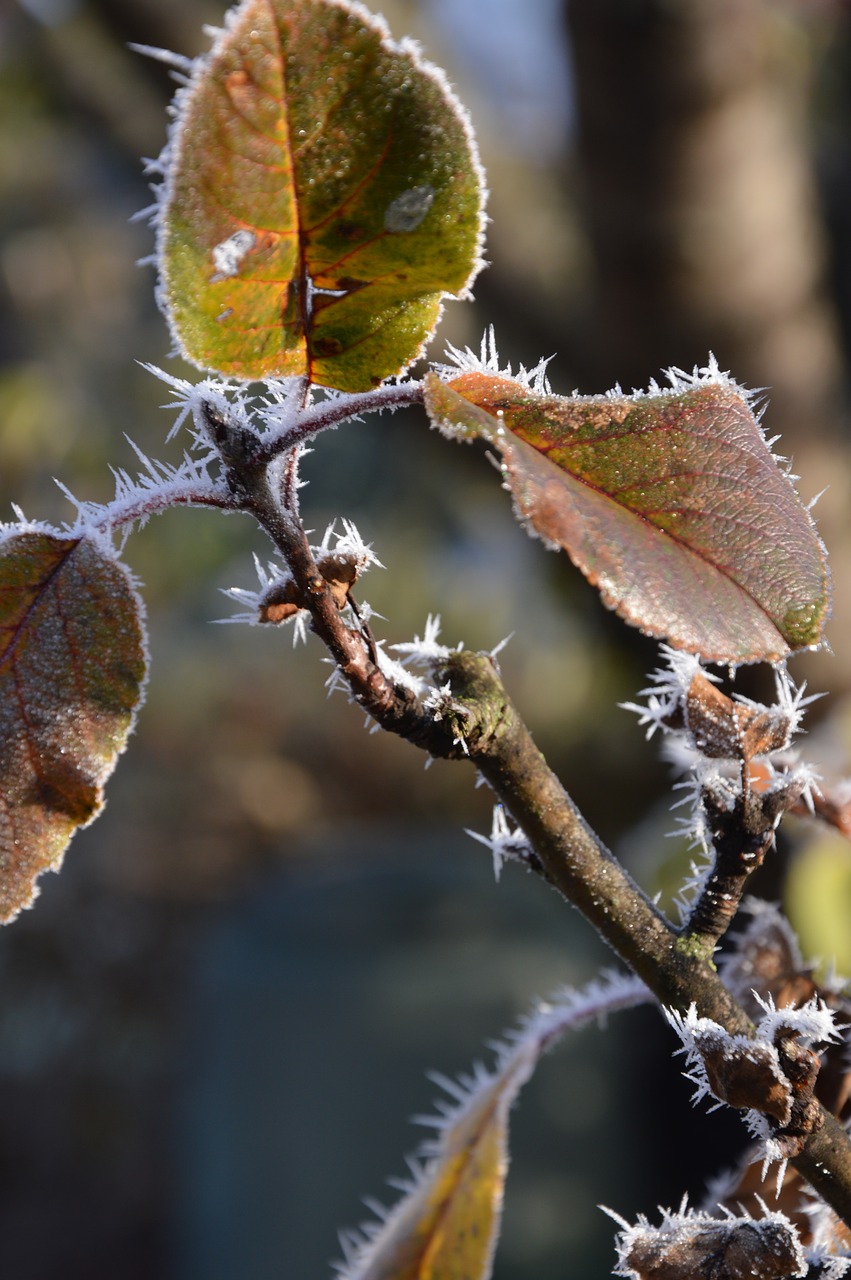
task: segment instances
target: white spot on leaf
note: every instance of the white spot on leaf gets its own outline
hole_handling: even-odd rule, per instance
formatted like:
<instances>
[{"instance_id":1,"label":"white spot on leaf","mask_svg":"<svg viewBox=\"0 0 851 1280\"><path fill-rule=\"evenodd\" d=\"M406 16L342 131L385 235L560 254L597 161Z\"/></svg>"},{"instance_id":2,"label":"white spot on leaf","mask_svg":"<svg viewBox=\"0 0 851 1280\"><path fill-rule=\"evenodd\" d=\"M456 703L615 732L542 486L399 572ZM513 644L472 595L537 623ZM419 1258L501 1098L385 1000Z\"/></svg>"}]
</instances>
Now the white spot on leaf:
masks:
<instances>
[{"instance_id":1,"label":"white spot on leaf","mask_svg":"<svg viewBox=\"0 0 851 1280\"><path fill-rule=\"evenodd\" d=\"M415 230L422 222L432 205L435 194L434 188L429 185L423 185L405 191L388 205L384 217L385 230L392 233L409 232Z\"/></svg>"},{"instance_id":2,"label":"white spot on leaf","mask_svg":"<svg viewBox=\"0 0 851 1280\"><path fill-rule=\"evenodd\" d=\"M237 275L245 257L255 245L257 237L253 231L242 229L215 245L211 251L215 271L211 278L211 284Z\"/></svg>"}]
</instances>

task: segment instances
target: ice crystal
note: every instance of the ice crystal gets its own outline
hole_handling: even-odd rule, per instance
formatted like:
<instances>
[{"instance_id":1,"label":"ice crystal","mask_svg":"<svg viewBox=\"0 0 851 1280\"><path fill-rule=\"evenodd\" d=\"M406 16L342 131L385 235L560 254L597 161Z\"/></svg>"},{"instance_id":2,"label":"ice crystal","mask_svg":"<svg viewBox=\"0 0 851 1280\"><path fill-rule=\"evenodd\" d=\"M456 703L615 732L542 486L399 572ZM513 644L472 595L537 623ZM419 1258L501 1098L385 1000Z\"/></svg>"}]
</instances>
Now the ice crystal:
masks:
<instances>
[{"instance_id":1,"label":"ice crystal","mask_svg":"<svg viewBox=\"0 0 851 1280\"><path fill-rule=\"evenodd\" d=\"M777 1009L771 996L764 998L754 991L754 996L764 1013L757 1026L757 1034L760 1039L771 1042L781 1029L798 1038L804 1046L811 1047L816 1044L826 1045L837 1042L842 1038L836 1023L836 1014L819 998L814 996L802 1006L795 1008L785 1006Z\"/></svg>"},{"instance_id":2,"label":"ice crystal","mask_svg":"<svg viewBox=\"0 0 851 1280\"><path fill-rule=\"evenodd\" d=\"M441 627L441 616L428 614L422 638L416 634L412 642L402 642L391 645L393 651L404 655L412 666L430 669L448 658L453 650L439 642ZM455 650L463 649L463 644L457 644Z\"/></svg>"},{"instance_id":3,"label":"ice crystal","mask_svg":"<svg viewBox=\"0 0 851 1280\"><path fill-rule=\"evenodd\" d=\"M535 394L548 395L552 393L546 373L547 367L553 357L544 358L529 370L522 365L514 372L511 365L501 366L496 344L494 327L490 326L484 331L478 355L468 347L462 351L451 344L447 344L446 353L451 363L434 365L434 370L440 376L447 379L457 377L459 373L474 372L515 381Z\"/></svg>"},{"instance_id":4,"label":"ice crystal","mask_svg":"<svg viewBox=\"0 0 851 1280\"><path fill-rule=\"evenodd\" d=\"M652 672L649 678L652 684L639 692L638 697L647 699L646 703L629 702L618 704L621 708L638 714L641 727L647 726L646 738L651 738L658 728L666 732L674 732L668 722L683 710L688 692L695 676L700 674L712 683L720 683L720 677L705 668L700 657L674 649L662 643L660 653L665 665Z\"/></svg>"},{"instance_id":5,"label":"ice crystal","mask_svg":"<svg viewBox=\"0 0 851 1280\"><path fill-rule=\"evenodd\" d=\"M239 587L222 588L222 594L245 607L244 611L216 621L225 624L243 623L247 625L258 626L263 624L262 610L265 603L271 593L284 587L291 579L290 571L270 560L264 565L255 552L253 559L258 585L255 589ZM306 614L303 610L293 615L294 629L293 644L306 640Z\"/></svg>"},{"instance_id":6,"label":"ice crystal","mask_svg":"<svg viewBox=\"0 0 851 1280\"><path fill-rule=\"evenodd\" d=\"M824 1247L810 1247L805 1252L806 1260L811 1273L820 1280L840 1280L847 1275L851 1266L851 1253L834 1253Z\"/></svg>"},{"instance_id":7,"label":"ice crystal","mask_svg":"<svg viewBox=\"0 0 851 1280\"><path fill-rule=\"evenodd\" d=\"M177 416L168 433L167 439L173 439L188 421L195 446L206 452L210 450L210 438L204 415L205 405L210 405L227 420L250 427L250 407L242 384L217 377L207 377L195 382L171 374L152 364L142 362L142 367L168 386L176 394L176 399L161 405L165 410L177 410Z\"/></svg>"},{"instance_id":8,"label":"ice crystal","mask_svg":"<svg viewBox=\"0 0 851 1280\"><path fill-rule=\"evenodd\" d=\"M397 661L386 653L383 644L378 644L376 652L378 666L383 675L394 685L408 690L418 696L426 695L425 709L429 709L427 705L429 687L425 680L406 668L401 662Z\"/></svg>"},{"instance_id":9,"label":"ice crystal","mask_svg":"<svg viewBox=\"0 0 851 1280\"><path fill-rule=\"evenodd\" d=\"M467 834L488 848L492 856L495 879L499 881L503 865L507 861L517 861L527 865L533 852L532 846L518 824L511 829L504 807L498 803L493 810L491 830L489 836L466 828Z\"/></svg>"},{"instance_id":10,"label":"ice crystal","mask_svg":"<svg viewBox=\"0 0 851 1280\"><path fill-rule=\"evenodd\" d=\"M710 351L706 365L701 366L695 365L690 372L673 365L662 372L668 386L662 385L652 378L646 390L633 389L632 398L656 397L667 395L678 395L701 386L711 385L724 387L734 391L741 396L753 411L757 410L764 394L764 388L748 389L731 376L730 372L721 369L715 356ZM619 388L612 394L622 394Z\"/></svg>"},{"instance_id":11,"label":"ice crystal","mask_svg":"<svg viewBox=\"0 0 851 1280\"><path fill-rule=\"evenodd\" d=\"M734 701L742 706L748 707L759 713L765 713L776 726L785 732L787 747L793 737L802 731L801 724L805 709L825 695L819 693L805 696L806 681L798 687L789 674L785 663L779 663L773 668L776 696L774 704L770 706L754 701L739 694L734 694ZM784 750L785 746L777 749Z\"/></svg>"},{"instance_id":12,"label":"ice crystal","mask_svg":"<svg viewBox=\"0 0 851 1280\"><path fill-rule=\"evenodd\" d=\"M455 732L453 744L459 746L466 755L470 752L459 723L468 719L470 713L463 703L458 702L453 696L450 681L438 686L433 686L423 699L423 709L437 722L447 719L452 721Z\"/></svg>"},{"instance_id":13,"label":"ice crystal","mask_svg":"<svg viewBox=\"0 0 851 1280\"><path fill-rule=\"evenodd\" d=\"M342 518L343 533L338 533L336 527L336 519L327 526L320 545L314 549L314 554L319 560L329 554L348 560L354 565L359 576L372 567L382 568L384 567L373 550L372 545L365 542L355 524L350 519Z\"/></svg>"}]
</instances>

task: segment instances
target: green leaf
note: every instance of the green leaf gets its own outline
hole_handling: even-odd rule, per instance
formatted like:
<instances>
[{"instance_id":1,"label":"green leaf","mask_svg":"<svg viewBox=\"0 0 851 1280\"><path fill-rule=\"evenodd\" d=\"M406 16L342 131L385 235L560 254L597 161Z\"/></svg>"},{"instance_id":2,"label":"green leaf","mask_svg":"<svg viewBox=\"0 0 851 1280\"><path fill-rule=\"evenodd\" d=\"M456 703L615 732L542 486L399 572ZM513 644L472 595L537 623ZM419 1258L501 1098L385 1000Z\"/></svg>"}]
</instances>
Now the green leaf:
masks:
<instances>
[{"instance_id":1,"label":"green leaf","mask_svg":"<svg viewBox=\"0 0 851 1280\"><path fill-rule=\"evenodd\" d=\"M7 922L34 900L36 878L47 869L57 869L74 830L92 820L103 806L102 789L129 734L147 670L141 604L126 570L88 538L62 538L48 533L26 532L12 535L0 544L0 921Z\"/></svg>"},{"instance_id":2,"label":"green leaf","mask_svg":"<svg viewBox=\"0 0 851 1280\"><path fill-rule=\"evenodd\" d=\"M176 122L165 158L166 177L158 217L159 294L181 352L194 364L244 379L306 374L313 382L346 391L365 391L412 363L437 325L444 296L464 295L481 264L483 182L470 127L443 75L424 61L411 43L393 44L382 21L341 0L246 0L233 11L209 55L197 62L189 86L178 94Z\"/></svg>"},{"instance_id":3,"label":"green leaf","mask_svg":"<svg viewBox=\"0 0 851 1280\"><path fill-rule=\"evenodd\" d=\"M433 373L427 376L426 406L433 423L460 438L483 437L500 452L505 480L513 495L518 516L549 544L563 548L613 609L643 631L711 661L733 663L782 659L793 651L818 645L829 610L829 580L824 549L809 515L768 448L744 394L724 376L680 380L673 390L632 396L564 397L539 393L505 377L469 370L443 384Z\"/></svg>"}]
</instances>

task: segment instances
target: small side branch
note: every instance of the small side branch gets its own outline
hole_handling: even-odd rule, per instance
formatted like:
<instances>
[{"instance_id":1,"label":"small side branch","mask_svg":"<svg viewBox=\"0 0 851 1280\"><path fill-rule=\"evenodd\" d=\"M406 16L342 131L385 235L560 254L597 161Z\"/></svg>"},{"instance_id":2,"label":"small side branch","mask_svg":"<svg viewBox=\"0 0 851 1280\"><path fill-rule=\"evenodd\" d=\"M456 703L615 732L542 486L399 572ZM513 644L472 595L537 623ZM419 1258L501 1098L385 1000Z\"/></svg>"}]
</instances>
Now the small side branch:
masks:
<instances>
[{"instance_id":1,"label":"small side branch","mask_svg":"<svg viewBox=\"0 0 851 1280\"><path fill-rule=\"evenodd\" d=\"M385 384L371 392L343 394L322 401L303 410L295 421L286 427L280 435L264 438L257 455L258 460L267 464L297 445L305 444L323 431L366 413L408 407L423 403L423 385L419 380Z\"/></svg>"},{"instance_id":2,"label":"small side branch","mask_svg":"<svg viewBox=\"0 0 851 1280\"><path fill-rule=\"evenodd\" d=\"M300 521L281 504L270 488L268 467L259 464L240 467L236 481L243 494L243 509L254 515L283 557L298 589L301 602L310 614L312 631L322 640L356 702L383 728L405 738L435 756L462 757L464 749L452 738L446 723L435 720L410 689L396 683L382 671L374 639L366 628L349 626L328 582L319 569Z\"/></svg>"},{"instance_id":3,"label":"small side branch","mask_svg":"<svg viewBox=\"0 0 851 1280\"><path fill-rule=\"evenodd\" d=\"M730 925L738 909L750 877L761 865L774 844L776 824L785 806L785 798L775 793L761 795L743 787L730 807L727 796L718 795L707 786L701 799L714 849L714 865L701 887L681 936L692 941L696 953L710 959L718 942Z\"/></svg>"}]
</instances>

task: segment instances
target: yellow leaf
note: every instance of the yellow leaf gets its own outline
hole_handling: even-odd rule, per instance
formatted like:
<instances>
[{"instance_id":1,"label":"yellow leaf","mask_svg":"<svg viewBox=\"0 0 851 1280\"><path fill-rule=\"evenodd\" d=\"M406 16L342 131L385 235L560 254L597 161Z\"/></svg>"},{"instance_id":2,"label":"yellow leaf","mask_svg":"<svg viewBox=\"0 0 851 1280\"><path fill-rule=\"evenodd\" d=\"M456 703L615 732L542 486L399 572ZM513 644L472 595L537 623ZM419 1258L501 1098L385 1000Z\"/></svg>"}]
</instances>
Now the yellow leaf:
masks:
<instances>
[{"instance_id":1,"label":"yellow leaf","mask_svg":"<svg viewBox=\"0 0 851 1280\"><path fill-rule=\"evenodd\" d=\"M519 1046L483 1088L477 1087L442 1131L432 1160L424 1175L388 1219L360 1266L353 1273L352 1280L484 1280L489 1274L500 1219L507 1162L507 1125L509 1109L520 1088L530 1076L538 1056L538 1045L527 1042Z\"/></svg>"},{"instance_id":2,"label":"yellow leaf","mask_svg":"<svg viewBox=\"0 0 851 1280\"><path fill-rule=\"evenodd\" d=\"M457 1105L437 1117L424 1120L438 1129L437 1138L424 1149L429 1161L417 1171L403 1198L364 1242L355 1240L349 1248L348 1264L341 1269L341 1280L488 1280L498 1234L507 1166L508 1113L520 1089L530 1077L541 1055L565 1032L650 998L647 989L637 978L613 975L580 991L568 991L533 1014L499 1051L496 1067L491 1073L480 1066L459 1084L437 1077Z\"/></svg>"}]
</instances>

